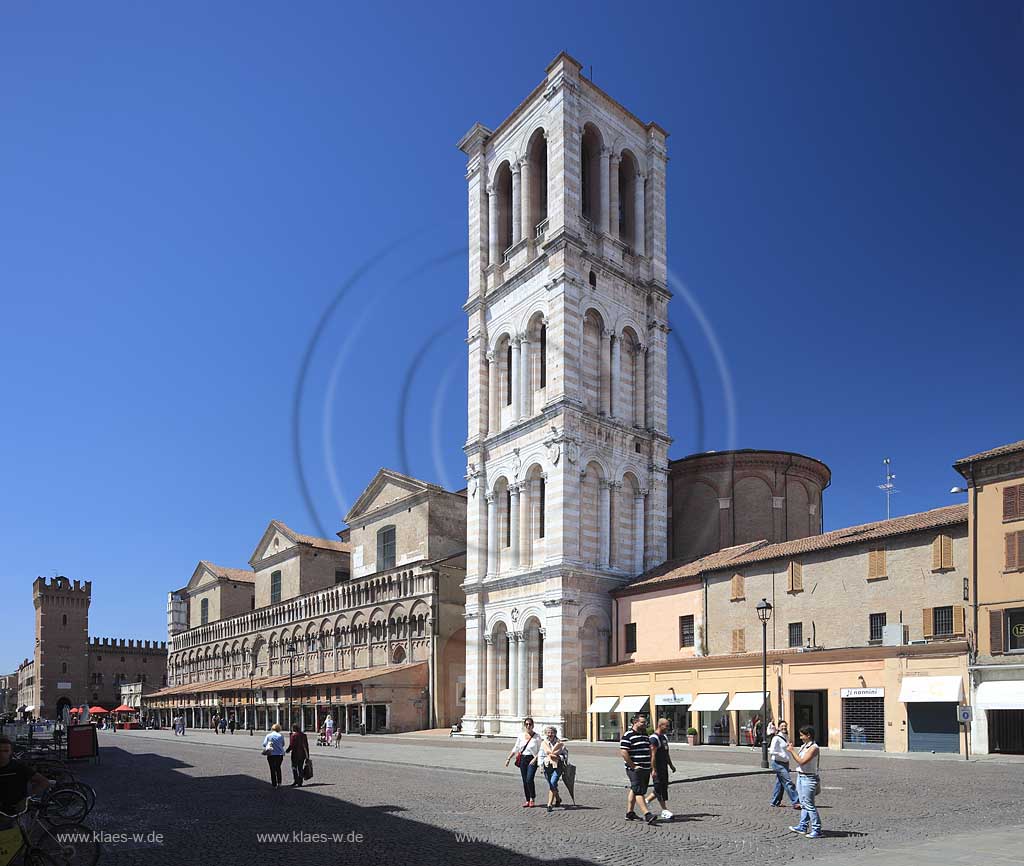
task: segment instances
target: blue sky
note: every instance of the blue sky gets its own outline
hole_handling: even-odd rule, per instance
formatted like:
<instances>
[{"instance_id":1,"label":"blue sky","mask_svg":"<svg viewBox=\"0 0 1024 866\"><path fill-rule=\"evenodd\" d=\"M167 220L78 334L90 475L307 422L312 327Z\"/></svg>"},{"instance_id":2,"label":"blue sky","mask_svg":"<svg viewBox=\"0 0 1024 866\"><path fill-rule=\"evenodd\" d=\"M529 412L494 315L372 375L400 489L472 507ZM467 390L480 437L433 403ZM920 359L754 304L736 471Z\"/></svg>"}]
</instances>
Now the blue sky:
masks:
<instances>
[{"instance_id":1,"label":"blue sky","mask_svg":"<svg viewBox=\"0 0 1024 866\"><path fill-rule=\"evenodd\" d=\"M66 4L8 4L0 28L0 291L3 295L0 578L11 602L0 637L0 669L32 652L31 579L56 573L93 580L92 635L163 638L165 593L184 584L200 558L243 567L269 519L278 517L300 531L328 533L380 465L459 487L464 467L465 160L454 145L475 120L494 126L534 87L559 49L575 55L614 98L670 131L668 238L671 270L699 306L726 361L734 398L735 436L711 340L690 305L674 300L670 408L673 456L729 446L795 449L828 462L835 478L824 503L827 528L883 517L881 458L891 456L897 473L896 514L948 504L952 459L1024 436L1020 329L1024 246L1021 3L649 3L630 7L591 1L581 4L525 3L470 12L454 4Z\"/></svg>"}]
</instances>

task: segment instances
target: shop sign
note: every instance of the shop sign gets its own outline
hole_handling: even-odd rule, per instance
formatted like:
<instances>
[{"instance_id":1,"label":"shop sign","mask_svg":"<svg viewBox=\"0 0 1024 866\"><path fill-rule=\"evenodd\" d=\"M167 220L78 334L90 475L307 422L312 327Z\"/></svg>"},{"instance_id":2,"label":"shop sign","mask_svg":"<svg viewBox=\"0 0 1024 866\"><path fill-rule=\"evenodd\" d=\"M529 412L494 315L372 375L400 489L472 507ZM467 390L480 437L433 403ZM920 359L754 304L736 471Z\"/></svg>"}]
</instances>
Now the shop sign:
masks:
<instances>
[{"instance_id":1,"label":"shop sign","mask_svg":"<svg viewBox=\"0 0 1024 866\"><path fill-rule=\"evenodd\" d=\"M691 694L660 694L655 696L655 702L656 706L677 706L684 705L688 706L693 703Z\"/></svg>"},{"instance_id":2,"label":"shop sign","mask_svg":"<svg viewBox=\"0 0 1024 866\"><path fill-rule=\"evenodd\" d=\"M71 682L58 681L57 686L57 690L69 690L73 687Z\"/></svg>"},{"instance_id":3,"label":"shop sign","mask_svg":"<svg viewBox=\"0 0 1024 866\"><path fill-rule=\"evenodd\" d=\"M844 688L840 690L841 698L871 698L884 697L884 688Z\"/></svg>"}]
</instances>

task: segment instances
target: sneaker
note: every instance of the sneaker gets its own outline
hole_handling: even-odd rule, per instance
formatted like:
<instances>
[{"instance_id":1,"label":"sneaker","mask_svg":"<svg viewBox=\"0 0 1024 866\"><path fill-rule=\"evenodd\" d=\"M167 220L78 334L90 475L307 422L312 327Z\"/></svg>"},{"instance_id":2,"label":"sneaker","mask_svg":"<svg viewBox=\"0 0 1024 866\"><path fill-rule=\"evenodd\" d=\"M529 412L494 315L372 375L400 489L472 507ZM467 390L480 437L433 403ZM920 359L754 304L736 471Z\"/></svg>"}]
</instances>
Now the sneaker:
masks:
<instances>
[{"instance_id":1,"label":"sneaker","mask_svg":"<svg viewBox=\"0 0 1024 866\"><path fill-rule=\"evenodd\" d=\"M531 801L527 800L522 805L523 808L528 808L532 805Z\"/></svg>"},{"instance_id":2,"label":"sneaker","mask_svg":"<svg viewBox=\"0 0 1024 866\"><path fill-rule=\"evenodd\" d=\"M547 813L551 813L553 812L553 808L550 804L546 807Z\"/></svg>"},{"instance_id":3,"label":"sneaker","mask_svg":"<svg viewBox=\"0 0 1024 866\"><path fill-rule=\"evenodd\" d=\"M529 800L527 805L529 808L533 808L535 806L535 802L532 798L531 800Z\"/></svg>"},{"instance_id":4,"label":"sneaker","mask_svg":"<svg viewBox=\"0 0 1024 866\"><path fill-rule=\"evenodd\" d=\"M792 832L802 835L806 835L806 830L801 828L797 826L790 826L788 829Z\"/></svg>"},{"instance_id":5,"label":"sneaker","mask_svg":"<svg viewBox=\"0 0 1024 866\"><path fill-rule=\"evenodd\" d=\"M674 814L668 810L664 810L658 815L658 820L663 821L670 821L674 819Z\"/></svg>"},{"instance_id":6,"label":"sneaker","mask_svg":"<svg viewBox=\"0 0 1024 866\"><path fill-rule=\"evenodd\" d=\"M822 838L823 834L820 832L810 832L805 835L805 838L814 839Z\"/></svg>"},{"instance_id":7,"label":"sneaker","mask_svg":"<svg viewBox=\"0 0 1024 866\"><path fill-rule=\"evenodd\" d=\"M645 822L649 825L654 825L657 819L653 813L649 812L644 816Z\"/></svg>"},{"instance_id":8,"label":"sneaker","mask_svg":"<svg viewBox=\"0 0 1024 866\"><path fill-rule=\"evenodd\" d=\"M633 811L628 811L625 816L626 821L631 821L638 820L639 816Z\"/></svg>"}]
</instances>

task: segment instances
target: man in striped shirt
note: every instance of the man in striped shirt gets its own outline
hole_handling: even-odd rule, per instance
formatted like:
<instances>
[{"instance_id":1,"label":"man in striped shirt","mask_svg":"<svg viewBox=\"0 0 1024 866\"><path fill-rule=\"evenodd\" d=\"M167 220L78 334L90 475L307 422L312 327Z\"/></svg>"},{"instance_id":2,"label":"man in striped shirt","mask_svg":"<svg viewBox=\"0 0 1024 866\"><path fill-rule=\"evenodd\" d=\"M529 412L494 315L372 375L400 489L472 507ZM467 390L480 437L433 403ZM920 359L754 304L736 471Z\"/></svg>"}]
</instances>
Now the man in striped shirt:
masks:
<instances>
[{"instance_id":1,"label":"man in striped shirt","mask_svg":"<svg viewBox=\"0 0 1024 866\"><path fill-rule=\"evenodd\" d=\"M630 784L630 789L628 794L626 820L637 820L638 816L633 808L638 807L649 825L654 825L655 816L648 811L645 798L651 775L651 745L646 732L646 716L639 714L633 718L630 730L625 732L620 742L620 750L626 769Z\"/></svg>"}]
</instances>

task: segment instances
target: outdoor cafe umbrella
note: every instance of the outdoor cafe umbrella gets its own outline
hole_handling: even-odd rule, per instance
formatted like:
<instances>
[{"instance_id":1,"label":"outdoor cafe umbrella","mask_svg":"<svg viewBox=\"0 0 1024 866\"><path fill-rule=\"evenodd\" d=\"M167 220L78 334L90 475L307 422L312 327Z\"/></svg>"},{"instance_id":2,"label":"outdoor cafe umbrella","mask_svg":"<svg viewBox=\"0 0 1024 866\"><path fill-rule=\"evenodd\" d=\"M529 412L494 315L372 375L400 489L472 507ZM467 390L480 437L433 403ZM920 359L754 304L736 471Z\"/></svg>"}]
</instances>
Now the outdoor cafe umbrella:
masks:
<instances>
[{"instance_id":1,"label":"outdoor cafe umbrella","mask_svg":"<svg viewBox=\"0 0 1024 866\"><path fill-rule=\"evenodd\" d=\"M129 712L134 712L134 708L122 704L112 711L116 713Z\"/></svg>"},{"instance_id":2,"label":"outdoor cafe umbrella","mask_svg":"<svg viewBox=\"0 0 1024 866\"><path fill-rule=\"evenodd\" d=\"M102 707L99 706L89 707L89 714L106 714L109 712Z\"/></svg>"}]
</instances>

